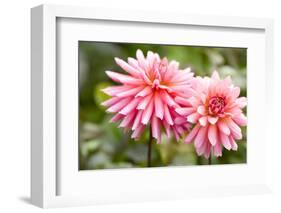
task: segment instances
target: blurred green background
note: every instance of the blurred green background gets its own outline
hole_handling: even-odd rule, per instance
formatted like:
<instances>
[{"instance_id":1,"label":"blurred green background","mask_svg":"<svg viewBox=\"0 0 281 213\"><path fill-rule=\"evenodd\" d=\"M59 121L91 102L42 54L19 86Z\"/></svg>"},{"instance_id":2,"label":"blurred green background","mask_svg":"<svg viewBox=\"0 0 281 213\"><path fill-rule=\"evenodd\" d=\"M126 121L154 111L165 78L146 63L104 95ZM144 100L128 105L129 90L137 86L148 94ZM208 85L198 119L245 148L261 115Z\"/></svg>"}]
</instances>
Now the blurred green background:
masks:
<instances>
[{"instance_id":1,"label":"blurred green background","mask_svg":"<svg viewBox=\"0 0 281 213\"><path fill-rule=\"evenodd\" d=\"M111 70L119 72L125 72L115 64L114 57L118 57L125 60L129 57L135 57L136 49L140 49L146 54L148 50L158 53L161 58L166 57L170 60L177 60L180 64L181 69L191 67L195 75L210 76L213 70L216 69L222 77L230 75L235 85L241 87L241 92L240 96L247 96L246 85L246 66L247 50L243 48L216 48L206 47L184 46L140 44L114 43L106 43L79 41L79 48L79 123L79 166L80 170L115 168L146 167L147 161L147 154L148 128L139 141L134 141L130 138L130 134L125 134L122 128L118 128L118 124L114 123L108 123L113 114L107 114L104 107L99 104L110 97L100 91L101 89L114 84L105 74L105 70ZM198 165L203 165L208 163L204 157L198 157L195 152L193 144L188 145L181 142L176 142L174 138L168 141L164 136L162 144L153 143L152 148L152 167L169 166ZM246 128L243 128L243 140L238 141L238 151L228 151L223 148L223 156L219 158L212 157L212 164L246 163Z\"/></svg>"}]
</instances>

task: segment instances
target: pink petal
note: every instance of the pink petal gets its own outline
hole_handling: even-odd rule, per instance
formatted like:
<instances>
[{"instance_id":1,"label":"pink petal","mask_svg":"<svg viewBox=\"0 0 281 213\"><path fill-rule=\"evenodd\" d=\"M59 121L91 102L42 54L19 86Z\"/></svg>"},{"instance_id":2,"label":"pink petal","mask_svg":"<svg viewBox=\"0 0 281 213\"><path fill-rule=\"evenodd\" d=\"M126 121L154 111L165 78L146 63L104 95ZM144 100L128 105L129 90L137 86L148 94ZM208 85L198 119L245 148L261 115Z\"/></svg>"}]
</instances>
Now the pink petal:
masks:
<instances>
[{"instance_id":1,"label":"pink petal","mask_svg":"<svg viewBox=\"0 0 281 213\"><path fill-rule=\"evenodd\" d=\"M214 124L212 125L216 124L217 120L218 122L218 117L216 117L208 116L208 119L209 123Z\"/></svg>"},{"instance_id":2,"label":"pink petal","mask_svg":"<svg viewBox=\"0 0 281 213\"><path fill-rule=\"evenodd\" d=\"M208 122L207 116L202 116L204 117L199 118L199 122L201 125L202 126L206 126Z\"/></svg>"},{"instance_id":3,"label":"pink petal","mask_svg":"<svg viewBox=\"0 0 281 213\"><path fill-rule=\"evenodd\" d=\"M141 121L142 113L144 111L141 110L139 111L138 111L133 124L132 129L133 130L137 129L138 126L143 125L139 122Z\"/></svg>"},{"instance_id":4,"label":"pink petal","mask_svg":"<svg viewBox=\"0 0 281 213\"><path fill-rule=\"evenodd\" d=\"M141 126L138 126L131 136L131 138L139 138L143 131L144 131L145 127L144 125L139 125Z\"/></svg>"},{"instance_id":5,"label":"pink petal","mask_svg":"<svg viewBox=\"0 0 281 213\"><path fill-rule=\"evenodd\" d=\"M231 148L231 144L228 136L221 132L220 133L220 138L221 142L227 150L230 150Z\"/></svg>"},{"instance_id":6,"label":"pink petal","mask_svg":"<svg viewBox=\"0 0 281 213\"><path fill-rule=\"evenodd\" d=\"M217 71L214 71L211 77L211 78L216 80L220 80L220 79L219 75Z\"/></svg>"},{"instance_id":7,"label":"pink petal","mask_svg":"<svg viewBox=\"0 0 281 213\"><path fill-rule=\"evenodd\" d=\"M112 96L117 96L115 95L121 92L127 91L128 90L133 88L131 86L127 86L121 85L123 86L111 86L101 90L102 91L106 94Z\"/></svg>"},{"instance_id":8,"label":"pink petal","mask_svg":"<svg viewBox=\"0 0 281 213\"><path fill-rule=\"evenodd\" d=\"M116 57L115 58L116 63L120 66L120 67L131 75L137 77L141 76L140 75L139 71L135 68L131 66L124 61Z\"/></svg>"},{"instance_id":9,"label":"pink petal","mask_svg":"<svg viewBox=\"0 0 281 213\"><path fill-rule=\"evenodd\" d=\"M170 111L167 105L164 105L164 118L166 122L170 125L174 125L174 123L170 113Z\"/></svg>"},{"instance_id":10,"label":"pink petal","mask_svg":"<svg viewBox=\"0 0 281 213\"><path fill-rule=\"evenodd\" d=\"M187 136L184 141L185 143L189 143L192 142L192 141L198 132L201 127L200 124L197 124L191 131Z\"/></svg>"},{"instance_id":11,"label":"pink petal","mask_svg":"<svg viewBox=\"0 0 281 213\"><path fill-rule=\"evenodd\" d=\"M108 112L113 112L111 113L118 112L125 106L129 103L131 102L129 101L133 100L129 97L130 98L125 98L121 100L115 104L111 106L111 107L106 110Z\"/></svg>"},{"instance_id":12,"label":"pink petal","mask_svg":"<svg viewBox=\"0 0 281 213\"><path fill-rule=\"evenodd\" d=\"M124 127L129 128L131 123L132 122L134 118L136 113L134 112L135 113L131 113L125 116L123 120L120 124L119 127Z\"/></svg>"},{"instance_id":13,"label":"pink petal","mask_svg":"<svg viewBox=\"0 0 281 213\"><path fill-rule=\"evenodd\" d=\"M240 88L238 87L234 87L232 90L232 97L235 99L239 96L240 92Z\"/></svg>"},{"instance_id":14,"label":"pink petal","mask_svg":"<svg viewBox=\"0 0 281 213\"><path fill-rule=\"evenodd\" d=\"M179 114L183 116L187 116L194 112L194 109L190 107L183 107L181 108L176 108L175 111Z\"/></svg>"},{"instance_id":15,"label":"pink petal","mask_svg":"<svg viewBox=\"0 0 281 213\"><path fill-rule=\"evenodd\" d=\"M117 114L113 116L110 121L112 124L112 122L116 122L124 118L124 115L118 114Z\"/></svg>"},{"instance_id":16,"label":"pink petal","mask_svg":"<svg viewBox=\"0 0 281 213\"><path fill-rule=\"evenodd\" d=\"M187 121L191 123L196 123L198 120L200 116L198 113L193 113L187 117Z\"/></svg>"},{"instance_id":17,"label":"pink petal","mask_svg":"<svg viewBox=\"0 0 281 213\"><path fill-rule=\"evenodd\" d=\"M147 96L142 100L141 101L137 107L138 108L136 109L143 110L147 107L148 103L150 103L151 100L153 96L152 94L148 96Z\"/></svg>"},{"instance_id":18,"label":"pink petal","mask_svg":"<svg viewBox=\"0 0 281 213\"><path fill-rule=\"evenodd\" d=\"M232 149L232 150L237 151L238 147L237 143L235 141L231 135L230 137L229 137Z\"/></svg>"},{"instance_id":19,"label":"pink petal","mask_svg":"<svg viewBox=\"0 0 281 213\"><path fill-rule=\"evenodd\" d=\"M152 91L151 86L147 86L137 94L136 93L136 97L140 97L138 96L144 97L152 93Z\"/></svg>"},{"instance_id":20,"label":"pink petal","mask_svg":"<svg viewBox=\"0 0 281 213\"><path fill-rule=\"evenodd\" d=\"M218 140L218 138L217 129L215 125L210 125L208 131L208 137L210 142L212 146L215 146Z\"/></svg>"},{"instance_id":21,"label":"pink petal","mask_svg":"<svg viewBox=\"0 0 281 213\"><path fill-rule=\"evenodd\" d=\"M115 97L111 98L101 103L101 105L108 107L110 107L110 106L115 104L121 100L119 97Z\"/></svg>"},{"instance_id":22,"label":"pink petal","mask_svg":"<svg viewBox=\"0 0 281 213\"><path fill-rule=\"evenodd\" d=\"M222 148L221 144L217 142L216 145L215 144L213 151L214 149L214 154L217 158L218 157L222 156Z\"/></svg>"},{"instance_id":23,"label":"pink petal","mask_svg":"<svg viewBox=\"0 0 281 213\"><path fill-rule=\"evenodd\" d=\"M150 120L151 116L153 112L153 107L154 103L153 100L151 100L146 109L144 109L142 117L142 124L147 125Z\"/></svg>"},{"instance_id":24,"label":"pink petal","mask_svg":"<svg viewBox=\"0 0 281 213\"><path fill-rule=\"evenodd\" d=\"M236 102L239 108L244 108L247 104L247 98L243 97L239 97L241 98L236 99Z\"/></svg>"},{"instance_id":25,"label":"pink petal","mask_svg":"<svg viewBox=\"0 0 281 213\"><path fill-rule=\"evenodd\" d=\"M139 64L139 66L143 68L144 70L148 70L148 66L145 58L142 51L139 49L138 49L136 53L136 56L138 60Z\"/></svg>"},{"instance_id":26,"label":"pink petal","mask_svg":"<svg viewBox=\"0 0 281 213\"><path fill-rule=\"evenodd\" d=\"M162 122L167 136L169 139L171 136L170 125L166 122L164 121Z\"/></svg>"},{"instance_id":27,"label":"pink petal","mask_svg":"<svg viewBox=\"0 0 281 213\"><path fill-rule=\"evenodd\" d=\"M170 106L177 106L177 104L174 100L166 91L162 90L161 92L160 90L160 94L162 98L162 100L164 100L166 104L168 104Z\"/></svg>"},{"instance_id":28,"label":"pink petal","mask_svg":"<svg viewBox=\"0 0 281 213\"><path fill-rule=\"evenodd\" d=\"M175 99L176 102L181 105L186 106L191 106L191 105L187 99L177 96Z\"/></svg>"},{"instance_id":29,"label":"pink petal","mask_svg":"<svg viewBox=\"0 0 281 213\"><path fill-rule=\"evenodd\" d=\"M152 116L151 128L152 132L152 136L156 139L157 139L157 142L161 142L161 139L160 126L158 118L156 116Z\"/></svg>"},{"instance_id":30,"label":"pink petal","mask_svg":"<svg viewBox=\"0 0 281 213\"><path fill-rule=\"evenodd\" d=\"M230 130L228 126L225 121L220 121L216 124L218 125L220 131L221 131L226 135L230 135Z\"/></svg>"},{"instance_id":31,"label":"pink petal","mask_svg":"<svg viewBox=\"0 0 281 213\"><path fill-rule=\"evenodd\" d=\"M160 118L162 120L164 116L164 108L163 103L161 99L161 98L158 93L155 93L154 99L155 103L154 105L155 109L155 113L156 117Z\"/></svg>"},{"instance_id":32,"label":"pink petal","mask_svg":"<svg viewBox=\"0 0 281 213\"><path fill-rule=\"evenodd\" d=\"M187 120L182 117L178 117L176 118L175 119L175 124L177 125L181 125L185 123L186 121Z\"/></svg>"},{"instance_id":33,"label":"pink petal","mask_svg":"<svg viewBox=\"0 0 281 213\"><path fill-rule=\"evenodd\" d=\"M134 96L143 89L143 86L139 87L137 87L127 90L123 92L117 93L116 95L117 97L121 97Z\"/></svg>"},{"instance_id":34,"label":"pink petal","mask_svg":"<svg viewBox=\"0 0 281 213\"><path fill-rule=\"evenodd\" d=\"M195 147L199 147L202 146L202 145L204 142L206 140L208 127L201 127L198 132L194 140L194 143Z\"/></svg>"},{"instance_id":35,"label":"pink petal","mask_svg":"<svg viewBox=\"0 0 281 213\"><path fill-rule=\"evenodd\" d=\"M179 134L176 129L175 126L172 126L173 132L177 142L178 140L179 142L180 137Z\"/></svg>"},{"instance_id":36,"label":"pink petal","mask_svg":"<svg viewBox=\"0 0 281 213\"><path fill-rule=\"evenodd\" d=\"M247 119L244 114L240 113L242 114L237 115L239 116L234 116L233 119L238 125L242 126L246 126L247 124Z\"/></svg>"},{"instance_id":37,"label":"pink petal","mask_svg":"<svg viewBox=\"0 0 281 213\"><path fill-rule=\"evenodd\" d=\"M199 114L204 115L206 114L205 106L201 105L199 107L198 105L197 111Z\"/></svg>"},{"instance_id":38,"label":"pink petal","mask_svg":"<svg viewBox=\"0 0 281 213\"><path fill-rule=\"evenodd\" d=\"M129 114L131 112L137 108L135 107L139 104L140 100L141 99L136 98L134 99L123 108L119 113L125 115Z\"/></svg>"},{"instance_id":39,"label":"pink petal","mask_svg":"<svg viewBox=\"0 0 281 213\"><path fill-rule=\"evenodd\" d=\"M228 126L231 131L231 133L234 137L234 138L238 140L242 139L242 135L240 127L230 118L231 119L228 119L226 123L227 123Z\"/></svg>"},{"instance_id":40,"label":"pink petal","mask_svg":"<svg viewBox=\"0 0 281 213\"><path fill-rule=\"evenodd\" d=\"M110 78L116 82L120 83L127 84L139 85L144 83L142 79L138 79L130 76L118 73L110 71L106 71L106 73Z\"/></svg>"}]
</instances>

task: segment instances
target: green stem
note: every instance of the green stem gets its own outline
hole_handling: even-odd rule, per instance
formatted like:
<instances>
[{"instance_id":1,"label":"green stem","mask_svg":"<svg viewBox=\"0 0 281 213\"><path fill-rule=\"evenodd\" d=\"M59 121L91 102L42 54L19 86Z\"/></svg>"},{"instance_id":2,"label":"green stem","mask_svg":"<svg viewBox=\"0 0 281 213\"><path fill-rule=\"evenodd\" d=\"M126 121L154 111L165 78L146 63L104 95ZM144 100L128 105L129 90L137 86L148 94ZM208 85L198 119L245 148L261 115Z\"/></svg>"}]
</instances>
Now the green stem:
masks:
<instances>
[{"instance_id":1,"label":"green stem","mask_svg":"<svg viewBox=\"0 0 281 213\"><path fill-rule=\"evenodd\" d=\"M152 131L150 127L149 139L148 144L147 160L147 167L151 167L151 156L152 142L153 140L152 135Z\"/></svg>"}]
</instances>

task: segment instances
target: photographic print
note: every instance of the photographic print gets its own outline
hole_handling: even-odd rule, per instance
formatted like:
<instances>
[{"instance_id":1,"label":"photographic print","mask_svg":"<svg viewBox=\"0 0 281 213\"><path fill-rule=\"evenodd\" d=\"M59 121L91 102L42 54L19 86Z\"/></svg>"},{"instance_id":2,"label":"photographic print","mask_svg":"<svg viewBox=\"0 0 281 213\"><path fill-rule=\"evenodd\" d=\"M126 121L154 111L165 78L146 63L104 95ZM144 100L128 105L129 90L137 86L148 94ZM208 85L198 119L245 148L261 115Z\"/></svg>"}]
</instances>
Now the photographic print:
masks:
<instances>
[{"instance_id":1,"label":"photographic print","mask_svg":"<svg viewBox=\"0 0 281 213\"><path fill-rule=\"evenodd\" d=\"M119 43L84 41L79 41L79 170L81 170L181 166L211 165L222 164L239 164L246 163L247 155L247 109L247 48L188 46L174 45Z\"/></svg>"}]
</instances>

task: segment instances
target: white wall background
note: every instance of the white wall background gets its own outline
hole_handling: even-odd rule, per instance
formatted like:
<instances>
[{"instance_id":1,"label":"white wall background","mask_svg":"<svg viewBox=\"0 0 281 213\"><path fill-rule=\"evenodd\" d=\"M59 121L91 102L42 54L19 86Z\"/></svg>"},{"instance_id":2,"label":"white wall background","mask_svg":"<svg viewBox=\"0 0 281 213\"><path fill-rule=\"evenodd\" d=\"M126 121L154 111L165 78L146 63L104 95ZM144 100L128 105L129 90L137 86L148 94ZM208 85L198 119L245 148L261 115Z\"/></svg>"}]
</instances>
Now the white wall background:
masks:
<instances>
[{"instance_id":1,"label":"white wall background","mask_svg":"<svg viewBox=\"0 0 281 213\"><path fill-rule=\"evenodd\" d=\"M281 6L278 1L268 0L253 1L239 0L226 1L222 0L203 1L199 0L171 0L167 1L161 0L156 1L148 0L111 0L96 1L92 0L81 0L77 2L73 0L40 1L36 0L10 0L1 2L0 11L0 24L1 28L0 37L0 73L0 95L1 99L0 110L0 162L1 166L0 183L0 212L36 212L41 210L29 204L30 150L30 8L44 3L67 4L85 6L94 6L131 9L150 10L155 11L159 10L173 13L182 12L194 14L209 14L239 16L262 17L275 18L275 50L275 84L281 83ZM272 166L275 170L275 181L274 194L268 195L216 198L206 198L167 202L145 203L72 208L68 209L52 209L46 211L55 212L60 212L64 211L75 212L79 211L88 212L179 212L236 212L240 211L247 212L277 212L281 210L281 165L281 156L279 150L281 150L281 140L274 142L274 155L275 162ZM275 104L276 110L281 108L280 99ZM276 120L280 120L280 114L277 114ZM277 90L281 91L280 86L276 84Z\"/></svg>"}]
</instances>

